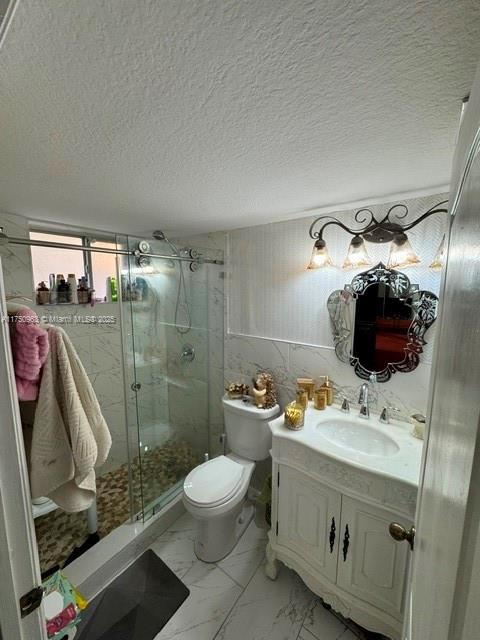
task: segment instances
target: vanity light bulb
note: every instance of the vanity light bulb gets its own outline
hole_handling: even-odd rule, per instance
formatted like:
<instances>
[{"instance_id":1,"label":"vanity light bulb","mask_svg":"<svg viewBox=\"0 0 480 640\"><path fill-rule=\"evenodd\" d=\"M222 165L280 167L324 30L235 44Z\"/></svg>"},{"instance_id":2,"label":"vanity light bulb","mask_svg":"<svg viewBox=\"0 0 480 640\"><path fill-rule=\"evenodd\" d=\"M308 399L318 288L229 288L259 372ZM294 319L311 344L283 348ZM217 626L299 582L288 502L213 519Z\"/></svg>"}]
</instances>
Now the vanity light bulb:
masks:
<instances>
[{"instance_id":1,"label":"vanity light bulb","mask_svg":"<svg viewBox=\"0 0 480 640\"><path fill-rule=\"evenodd\" d=\"M367 252L364 240L359 236L355 236L351 241L346 258L342 266L345 269L351 269L371 265L372 262Z\"/></svg>"},{"instance_id":2,"label":"vanity light bulb","mask_svg":"<svg viewBox=\"0 0 480 640\"><path fill-rule=\"evenodd\" d=\"M306 269L315 269L330 266L334 265L333 264L328 252L325 241L319 238L315 243L312 252L311 258L309 263Z\"/></svg>"},{"instance_id":3,"label":"vanity light bulb","mask_svg":"<svg viewBox=\"0 0 480 640\"><path fill-rule=\"evenodd\" d=\"M444 265L445 257L445 235L444 235L438 248L433 261L429 266L430 269L438 271L441 270Z\"/></svg>"},{"instance_id":4,"label":"vanity light bulb","mask_svg":"<svg viewBox=\"0 0 480 640\"><path fill-rule=\"evenodd\" d=\"M396 235L391 242L390 251L387 268L391 269L400 268L405 268L420 263L420 260L414 251L405 233L401 233Z\"/></svg>"}]
</instances>

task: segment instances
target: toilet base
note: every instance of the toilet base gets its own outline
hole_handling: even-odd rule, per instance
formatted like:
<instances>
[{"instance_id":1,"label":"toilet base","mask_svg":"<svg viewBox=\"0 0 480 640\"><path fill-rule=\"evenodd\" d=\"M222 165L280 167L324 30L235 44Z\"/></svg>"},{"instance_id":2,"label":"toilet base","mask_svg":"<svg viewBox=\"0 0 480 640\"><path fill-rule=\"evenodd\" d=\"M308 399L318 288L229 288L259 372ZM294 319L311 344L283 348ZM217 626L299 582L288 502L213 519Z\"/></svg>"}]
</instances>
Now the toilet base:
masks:
<instances>
[{"instance_id":1,"label":"toilet base","mask_svg":"<svg viewBox=\"0 0 480 640\"><path fill-rule=\"evenodd\" d=\"M211 519L197 519L197 529L194 547L195 554L201 561L209 563L218 562L229 554L233 549L254 517L254 505L247 500L245 500L233 511L227 515Z\"/></svg>"}]
</instances>

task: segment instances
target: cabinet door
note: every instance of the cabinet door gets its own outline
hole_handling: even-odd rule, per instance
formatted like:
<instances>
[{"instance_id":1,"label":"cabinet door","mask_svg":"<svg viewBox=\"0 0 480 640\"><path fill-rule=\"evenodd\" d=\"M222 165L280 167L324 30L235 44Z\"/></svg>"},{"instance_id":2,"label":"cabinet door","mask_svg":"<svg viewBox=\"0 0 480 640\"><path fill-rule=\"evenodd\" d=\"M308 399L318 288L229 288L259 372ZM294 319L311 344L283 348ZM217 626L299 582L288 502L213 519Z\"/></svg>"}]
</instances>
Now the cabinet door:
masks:
<instances>
[{"instance_id":1,"label":"cabinet door","mask_svg":"<svg viewBox=\"0 0 480 640\"><path fill-rule=\"evenodd\" d=\"M295 552L304 559L313 570L320 572L335 583L340 527L340 516L341 494L311 479L304 474L281 464L279 470L278 529L277 542Z\"/></svg>"},{"instance_id":2,"label":"cabinet door","mask_svg":"<svg viewBox=\"0 0 480 640\"><path fill-rule=\"evenodd\" d=\"M389 536L388 527L390 522L400 520L405 527L409 527L412 523L389 511L343 496L342 505L341 532L339 531L339 550L337 580L338 586L355 596L389 613L401 621L403 615L405 587L410 555L409 544L396 542Z\"/></svg>"}]
</instances>

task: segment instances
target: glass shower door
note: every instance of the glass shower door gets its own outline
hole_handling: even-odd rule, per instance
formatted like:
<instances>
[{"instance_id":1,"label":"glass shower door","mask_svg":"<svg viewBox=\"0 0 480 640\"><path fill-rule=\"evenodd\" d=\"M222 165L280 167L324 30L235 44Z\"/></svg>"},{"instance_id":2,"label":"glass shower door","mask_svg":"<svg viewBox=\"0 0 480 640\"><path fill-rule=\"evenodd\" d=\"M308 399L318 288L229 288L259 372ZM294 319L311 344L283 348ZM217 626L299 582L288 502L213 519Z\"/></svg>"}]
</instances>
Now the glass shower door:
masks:
<instances>
[{"instance_id":1,"label":"glass shower door","mask_svg":"<svg viewBox=\"0 0 480 640\"><path fill-rule=\"evenodd\" d=\"M119 286L129 339L126 347L128 367L127 378L128 402L133 511L147 518L180 491L185 477L191 469L202 461L209 450L208 433L208 326L206 272L201 266L197 272L190 271L189 264L169 259L151 258L147 264L138 264L138 259L132 256L126 259L120 274ZM169 253L164 242L149 240L151 253ZM135 249L140 239L128 238L129 249Z\"/></svg>"}]
</instances>

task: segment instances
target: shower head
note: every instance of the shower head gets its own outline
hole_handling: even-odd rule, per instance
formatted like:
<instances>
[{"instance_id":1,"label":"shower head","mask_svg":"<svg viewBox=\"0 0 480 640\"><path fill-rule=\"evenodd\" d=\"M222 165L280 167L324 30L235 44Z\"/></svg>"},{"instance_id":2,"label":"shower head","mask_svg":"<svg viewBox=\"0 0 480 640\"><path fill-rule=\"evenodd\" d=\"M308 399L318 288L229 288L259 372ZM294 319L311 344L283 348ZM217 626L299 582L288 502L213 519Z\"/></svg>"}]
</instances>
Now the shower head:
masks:
<instances>
[{"instance_id":1,"label":"shower head","mask_svg":"<svg viewBox=\"0 0 480 640\"><path fill-rule=\"evenodd\" d=\"M160 230L156 230L152 232L152 237L157 240L164 241L168 240L167 239L166 236L164 232Z\"/></svg>"}]
</instances>

